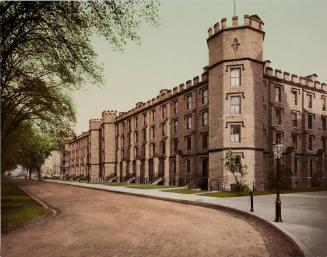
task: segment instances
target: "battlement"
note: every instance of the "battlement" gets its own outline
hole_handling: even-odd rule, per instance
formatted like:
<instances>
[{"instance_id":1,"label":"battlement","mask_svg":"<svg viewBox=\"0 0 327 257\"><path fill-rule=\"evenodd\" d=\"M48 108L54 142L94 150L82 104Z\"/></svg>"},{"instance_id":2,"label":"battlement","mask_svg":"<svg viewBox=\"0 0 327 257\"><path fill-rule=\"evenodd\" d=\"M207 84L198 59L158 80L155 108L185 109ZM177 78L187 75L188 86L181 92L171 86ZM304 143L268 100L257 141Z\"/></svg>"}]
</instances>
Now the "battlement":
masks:
<instances>
[{"instance_id":1,"label":"battlement","mask_svg":"<svg viewBox=\"0 0 327 257\"><path fill-rule=\"evenodd\" d=\"M89 122L89 129L99 129L102 123L102 119L90 119Z\"/></svg>"},{"instance_id":2,"label":"battlement","mask_svg":"<svg viewBox=\"0 0 327 257\"><path fill-rule=\"evenodd\" d=\"M289 74L291 73L285 71L283 72L279 69L272 70L274 69L270 67L270 62L268 59L265 63L264 70L264 74L267 76L294 83L304 86L310 87L310 88L322 90L326 92L327 92L327 87L326 83L320 83L320 82L316 80L318 76L314 74L307 76L299 76L295 74Z\"/></svg>"},{"instance_id":3,"label":"battlement","mask_svg":"<svg viewBox=\"0 0 327 257\"><path fill-rule=\"evenodd\" d=\"M115 120L117 116L117 111L115 110L105 110L107 111L103 111L102 114L102 122L104 123L111 122L115 122Z\"/></svg>"},{"instance_id":4,"label":"battlement","mask_svg":"<svg viewBox=\"0 0 327 257\"><path fill-rule=\"evenodd\" d=\"M199 84L200 83L206 82L208 79L208 68L206 65L203 69L203 73L201 75L201 79L200 81L200 76L196 76L191 80L186 81L185 84L183 83L178 86L174 87L172 90L166 89L164 89L160 90L159 95L152 99L145 102L137 102L135 108L134 108L126 112L120 112L118 117L117 115L116 120L120 120L125 118L131 115L146 109L156 104L164 101L169 98L173 96L181 93Z\"/></svg>"},{"instance_id":5,"label":"battlement","mask_svg":"<svg viewBox=\"0 0 327 257\"><path fill-rule=\"evenodd\" d=\"M232 17L232 26L230 27L227 26L227 19L225 18L221 19L220 23L218 22L208 29L208 36L209 38L223 30L229 29L231 28L242 27L247 26L252 27L255 29L263 31L264 23L257 15L253 15L249 16L250 15L244 15L243 24L244 25L240 25L239 22L238 16L236 16Z\"/></svg>"}]
</instances>

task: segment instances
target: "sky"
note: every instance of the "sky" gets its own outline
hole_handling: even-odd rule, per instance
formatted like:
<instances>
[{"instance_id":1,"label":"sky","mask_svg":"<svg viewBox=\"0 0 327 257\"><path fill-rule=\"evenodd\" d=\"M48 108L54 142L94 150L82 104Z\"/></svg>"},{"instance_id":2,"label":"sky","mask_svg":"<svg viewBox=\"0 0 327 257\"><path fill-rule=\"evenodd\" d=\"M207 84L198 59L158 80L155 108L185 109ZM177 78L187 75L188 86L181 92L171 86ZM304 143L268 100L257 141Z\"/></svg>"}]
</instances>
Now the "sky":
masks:
<instances>
[{"instance_id":1,"label":"sky","mask_svg":"<svg viewBox=\"0 0 327 257\"><path fill-rule=\"evenodd\" d=\"M89 118L101 118L102 110L116 110L120 112L125 112L135 107L136 102L145 102L159 95L159 91L164 88L171 89L202 73L202 68L208 64L208 51L206 41L208 34L208 28L223 18L227 18L227 25L230 26L234 10L233 0L189 1L167 1L160 1L160 25L151 27L145 24L139 30L142 41L141 46L129 41L123 52L114 51L111 45L102 38L93 38L92 43L98 55L97 62L104 65L105 84L100 88L89 85L87 90L74 92L73 97L77 112L77 123L75 129L76 135L88 130ZM278 69L302 76L306 76L314 73L318 75L318 81L327 83L327 0L236 0L236 13L242 25L244 15L257 14L264 22L265 37L264 42L264 60L271 60L271 68Z\"/></svg>"}]
</instances>

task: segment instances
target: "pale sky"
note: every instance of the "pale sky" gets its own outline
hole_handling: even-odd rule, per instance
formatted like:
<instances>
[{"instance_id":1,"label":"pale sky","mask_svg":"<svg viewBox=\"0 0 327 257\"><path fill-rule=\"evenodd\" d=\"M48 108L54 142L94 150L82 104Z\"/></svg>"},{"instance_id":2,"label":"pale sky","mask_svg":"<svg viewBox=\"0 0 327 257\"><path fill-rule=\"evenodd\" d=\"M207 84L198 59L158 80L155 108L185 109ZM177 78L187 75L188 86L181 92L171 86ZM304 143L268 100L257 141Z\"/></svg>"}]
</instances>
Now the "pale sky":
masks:
<instances>
[{"instance_id":1,"label":"pale sky","mask_svg":"<svg viewBox=\"0 0 327 257\"><path fill-rule=\"evenodd\" d=\"M136 102L145 102L159 95L159 91L165 88L170 89L202 73L202 68L208 64L208 53L206 41L208 34L208 28L223 18L227 18L227 23L230 27L233 14L233 0L214 0L210 1L161 1L160 12L160 25L155 27L143 25L140 31L142 42L141 46L129 41L123 53L113 51L112 46L103 39L95 37L93 44L98 55L98 62L104 65L105 85L101 88L90 86L88 90L74 92L73 97L77 111L77 124L75 130L77 134L88 130L88 121L92 118L101 118L102 110L114 110L125 112L135 107ZM257 14L264 22L264 29L266 33L264 43L264 60L270 59L272 68L304 76L316 73L320 82L327 82L327 0L236 0L236 13L242 25L244 15Z\"/></svg>"}]
</instances>

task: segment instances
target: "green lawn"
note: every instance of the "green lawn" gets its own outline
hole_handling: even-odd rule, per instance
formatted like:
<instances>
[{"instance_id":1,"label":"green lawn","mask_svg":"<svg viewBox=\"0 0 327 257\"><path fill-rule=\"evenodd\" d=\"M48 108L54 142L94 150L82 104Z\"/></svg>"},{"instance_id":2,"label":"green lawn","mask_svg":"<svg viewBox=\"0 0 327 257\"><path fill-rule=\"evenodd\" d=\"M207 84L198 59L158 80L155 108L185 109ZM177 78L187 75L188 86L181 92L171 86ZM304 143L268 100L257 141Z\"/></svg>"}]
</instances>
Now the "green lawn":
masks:
<instances>
[{"instance_id":1,"label":"green lawn","mask_svg":"<svg viewBox=\"0 0 327 257\"><path fill-rule=\"evenodd\" d=\"M102 182L98 184L101 184L111 186L126 186L131 184L126 183L122 183L110 182L112 183L104 182Z\"/></svg>"},{"instance_id":2,"label":"green lawn","mask_svg":"<svg viewBox=\"0 0 327 257\"><path fill-rule=\"evenodd\" d=\"M1 187L1 227L3 231L15 228L29 221L46 213L46 209L44 207L27 195L14 184L6 181L2 178Z\"/></svg>"},{"instance_id":3,"label":"green lawn","mask_svg":"<svg viewBox=\"0 0 327 257\"><path fill-rule=\"evenodd\" d=\"M145 189L160 189L169 188L173 188L176 186L172 186L158 185L151 185L141 184L137 184L135 185L130 185L126 187L130 188Z\"/></svg>"},{"instance_id":4,"label":"green lawn","mask_svg":"<svg viewBox=\"0 0 327 257\"><path fill-rule=\"evenodd\" d=\"M229 192L223 192L205 193L200 195L202 196L221 197L234 197L245 196L249 196L249 192L231 192L227 191ZM293 189L281 190L280 193L283 194L292 193L307 192L326 191L327 191L327 189L326 187L322 187L321 188L317 188L297 189ZM274 190L269 190L265 191L256 191L254 192L254 196L263 195L276 194L276 191Z\"/></svg>"},{"instance_id":5,"label":"green lawn","mask_svg":"<svg viewBox=\"0 0 327 257\"><path fill-rule=\"evenodd\" d=\"M205 192L207 191L202 190L198 190L182 189L171 189L169 190L162 190L160 191L167 192L177 193L186 194L195 194Z\"/></svg>"}]
</instances>

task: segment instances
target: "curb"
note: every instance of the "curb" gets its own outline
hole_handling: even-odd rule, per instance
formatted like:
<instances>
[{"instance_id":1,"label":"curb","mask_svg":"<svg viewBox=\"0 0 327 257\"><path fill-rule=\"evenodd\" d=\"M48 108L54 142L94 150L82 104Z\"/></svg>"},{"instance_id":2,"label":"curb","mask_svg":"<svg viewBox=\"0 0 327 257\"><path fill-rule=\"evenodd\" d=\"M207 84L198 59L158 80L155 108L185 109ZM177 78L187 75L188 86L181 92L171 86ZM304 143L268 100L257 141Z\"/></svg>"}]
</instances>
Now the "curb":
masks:
<instances>
[{"instance_id":1,"label":"curb","mask_svg":"<svg viewBox=\"0 0 327 257\"><path fill-rule=\"evenodd\" d=\"M26 223L14 228L6 230L1 230L1 234L6 234L21 230L26 228L32 225L42 223L52 216L57 216L55 215L59 214L59 210L39 198L39 197L24 189L22 187L15 183L11 181L11 183L14 183L17 187L34 200L43 206L47 210L46 213L29 221Z\"/></svg>"},{"instance_id":2,"label":"curb","mask_svg":"<svg viewBox=\"0 0 327 257\"><path fill-rule=\"evenodd\" d=\"M43 182L52 183L56 183L65 185L94 190L105 191L118 194L122 194L152 199L179 203L189 205L197 206L224 211L232 215L242 219L250 220L254 221L262 226L272 230L280 234L287 241L293 246L296 251L298 256L304 257L305 256L304 252L295 241L295 240L282 230L276 226L272 223L260 217L250 213L232 208L230 207L217 204L208 203L186 200L169 198L157 196L140 194L129 192L117 191L109 189L98 188L88 187L81 185L75 184L59 183L55 181L46 181L42 180Z\"/></svg>"}]
</instances>

